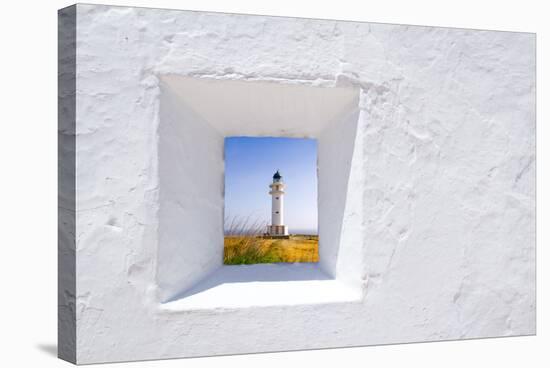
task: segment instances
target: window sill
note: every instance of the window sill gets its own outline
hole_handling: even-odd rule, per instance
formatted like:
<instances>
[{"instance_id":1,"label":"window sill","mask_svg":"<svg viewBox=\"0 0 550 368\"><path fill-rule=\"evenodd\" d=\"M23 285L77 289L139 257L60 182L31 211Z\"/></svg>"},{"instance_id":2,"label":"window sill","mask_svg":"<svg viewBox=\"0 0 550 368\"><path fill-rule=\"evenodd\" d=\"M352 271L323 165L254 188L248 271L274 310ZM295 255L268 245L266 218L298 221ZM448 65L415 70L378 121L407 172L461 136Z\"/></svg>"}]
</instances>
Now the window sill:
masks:
<instances>
[{"instance_id":1,"label":"window sill","mask_svg":"<svg viewBox=\"0 0 550 368\"><path fill-rule=\"evenodd\" d=\"M174 311L200 309L231 308L264 307L270 306L318 304L361 301L361 292L337 280L331 278L322 272L318 264L297 263L293 264L266 264L227 266L222 266L205 279L178 298L160 305L162 309Z\"/></svg>"}]
</instances>

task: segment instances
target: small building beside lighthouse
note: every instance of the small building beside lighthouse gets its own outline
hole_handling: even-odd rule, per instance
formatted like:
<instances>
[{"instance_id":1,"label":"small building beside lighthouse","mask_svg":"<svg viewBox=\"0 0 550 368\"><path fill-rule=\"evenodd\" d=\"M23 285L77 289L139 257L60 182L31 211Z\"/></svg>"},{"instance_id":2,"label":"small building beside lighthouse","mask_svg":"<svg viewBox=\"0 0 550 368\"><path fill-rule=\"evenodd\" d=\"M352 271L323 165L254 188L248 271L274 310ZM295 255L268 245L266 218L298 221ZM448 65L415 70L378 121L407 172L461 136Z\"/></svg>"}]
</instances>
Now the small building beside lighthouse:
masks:
<instances>
[{"instance_id":1,"label":"small building beside lighthouse","mask_svg":"<svg viewBox=\"0 0 550 368\"><path fill-rule=\"evenodd\" d=\"M267 235L274 237L288 237L288 227L284 223L284 203L285 185L278 170L273 176L273 182L269 185L270 189L269 193L272 198L272 217L271 225L267 225Z\"/></svg>"}]
</instances>

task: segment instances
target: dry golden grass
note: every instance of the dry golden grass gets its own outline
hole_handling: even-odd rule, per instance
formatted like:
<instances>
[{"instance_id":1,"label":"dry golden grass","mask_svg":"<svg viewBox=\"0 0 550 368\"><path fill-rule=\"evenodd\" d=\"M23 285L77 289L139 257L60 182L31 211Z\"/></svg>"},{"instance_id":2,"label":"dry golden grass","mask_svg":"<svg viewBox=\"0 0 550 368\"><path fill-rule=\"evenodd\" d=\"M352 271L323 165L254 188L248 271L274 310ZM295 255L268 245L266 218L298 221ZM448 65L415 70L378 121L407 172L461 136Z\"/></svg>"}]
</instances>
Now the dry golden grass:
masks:
<instances>
[{"instance_id":1,"label":"dry golden grass","mask_svg":"<svg viewBox=\"0 0 550 368\"><path fill-rule=\"evenodd\" d=\"M253 235L231 235L224 238L224 264L244 264L267 263L276 263L283 262L287 263L298 262L318 262L318 236L294 235L287 239L265 239L259 236Z\"/></svg>"},{"instance_id":2,"label":"dry golden grass","mask_svg":"<svg viewBox=\"0 0 550 368\"><path fill-rule=\"evenodd\" d=\"M224 264L230 265L241 264L274 263L318 262L318 237L306 235L294 235L287 239L269 239L261 237L266 226L266 222L252 221L252 217L228 217L225 219L226 229L226 235L224 241Z\"/></svg>"}]
</instances>

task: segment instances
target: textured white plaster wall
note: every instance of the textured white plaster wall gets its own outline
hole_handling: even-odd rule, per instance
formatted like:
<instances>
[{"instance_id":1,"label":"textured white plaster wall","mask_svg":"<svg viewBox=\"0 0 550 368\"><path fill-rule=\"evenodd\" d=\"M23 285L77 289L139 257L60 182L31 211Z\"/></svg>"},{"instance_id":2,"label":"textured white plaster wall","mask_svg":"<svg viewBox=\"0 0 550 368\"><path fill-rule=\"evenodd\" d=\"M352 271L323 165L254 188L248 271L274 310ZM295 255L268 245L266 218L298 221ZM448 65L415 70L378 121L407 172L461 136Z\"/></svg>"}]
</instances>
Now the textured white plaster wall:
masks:
<instances>
[{"instance_id":1,"label":"textured white plaster wall","mask_svg":"<svg viewBox=\"0 0 550 368\"><path fill-rule=\"evenodd\" d=\"M535 333L535 36L531 34L411 26L84 5L77 5L76 94L76 358L79 363L221 354L529 334ZM352 247L355 255L339 259L336 269L350 267L363 281L363 298L356 302L197 310L167 310L159 307L157 278L162 189L159 144L162 75L201 78L276 82L312 86L360 88L361 94L347 195L346 212L342 227L351 230L344 240L360 235L361 243ZM217 110L225 96L208 106ZM250 134L259 134L252 123Z\"/></svg>"},{"instance_id":2,"label":"textured white plaster wall","mask_svg":"<svg viewBox=\"0 0 550 368\"><path fill-rule=\"evenodd\" d=\"M75 305L76 297L76 209L76 138L75 134L76 104L76 7L70 7L59 12L58 42L59 46L58 61L58 114L59 118L58 127L58 351L60 356L67 360L76 361L76 309Z\"/></svg>"},{"instance_id":3,"label":"textured white plaster wall","mask_svg":"<svg viewBox=\"0 0 550 368\"><path fill-rule=\"evenodd\" d=\"M159 219L157 269L157 279L161 301L165 301L176 296L219 267L223 260L223 221L223 136L186 105L184 100L178 99L170 87L165 84L161 87L160 123L158 136L159 188Z\"/></svg>"},{"instance_id":4,"label":"textured white plaster wall","mask_svg":"<svg viewBox=\"0 0 550 368\"><path fill-rule=\"evenodd\" d=\"M361 152L355 150L356 137L359 113L357 109L348 113L342 120L330 125L322 131L319 138L318 151L319 158L318 182L319 253L320 265L329 275L350 281L356 284L364 277L361 269L355 266L363 263L364 259L358 255L362 249L362 234L353 233L354 237L349 241L341 238L350 232L345 227L360 228L362 223L361 198L356 196L357 192L349 187L349 181L354 153L356 161L362 161ZM355 206L354 210L346 209L346 206ZM357 175L361 170L353 170ZM341 262L345 257L346 263Z\"/></svg>"}]
</instances>

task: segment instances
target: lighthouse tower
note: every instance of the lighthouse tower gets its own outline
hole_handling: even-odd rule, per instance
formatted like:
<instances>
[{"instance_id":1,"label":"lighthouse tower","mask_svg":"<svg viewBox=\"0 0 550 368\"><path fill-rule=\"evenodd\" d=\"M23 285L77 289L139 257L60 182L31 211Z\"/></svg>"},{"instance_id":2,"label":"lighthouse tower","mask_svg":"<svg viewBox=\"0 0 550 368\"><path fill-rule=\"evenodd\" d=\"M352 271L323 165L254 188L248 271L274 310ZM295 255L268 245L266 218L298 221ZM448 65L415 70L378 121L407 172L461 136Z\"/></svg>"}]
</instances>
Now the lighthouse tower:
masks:
<instances>
[{"instance_id":1,"label":"lighthouse tower","mask_svg":"<svg viewBox=\"0 0 550 368\"><path fill-rule=\"evenodd\" d=\"M269 193L272 197L272 224L267 226L267 232L269 236L273 236L288 237L288 228L284 224L284 214L283 216L284 205L283 201L285 192L284 193L285 185L282 180L282 176L280 174L278 170L273 176L273 182L269 185L270 189Z\"/></svg>"}]
</instances>

